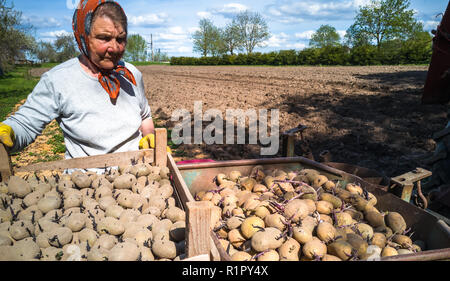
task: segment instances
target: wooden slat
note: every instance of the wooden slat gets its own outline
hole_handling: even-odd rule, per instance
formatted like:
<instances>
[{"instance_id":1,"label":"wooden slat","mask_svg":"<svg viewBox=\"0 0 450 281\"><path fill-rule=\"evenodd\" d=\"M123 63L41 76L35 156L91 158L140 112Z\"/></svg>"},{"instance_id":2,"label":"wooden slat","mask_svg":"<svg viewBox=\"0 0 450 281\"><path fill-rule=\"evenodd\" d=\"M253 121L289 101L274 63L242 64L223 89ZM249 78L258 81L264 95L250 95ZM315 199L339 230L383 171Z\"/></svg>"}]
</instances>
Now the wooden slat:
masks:
<instances>
[{"instance_id":1,"label":"wooden slat","mask_svg":"<svg viewBox=\"0 0 450 281\"><path fill-rule=\"evenodd\" d=\"M140 163L143 161L146 163L154 163L154 149L147 149L145 150L123 152L101 155L77 158L35 164L22 167L16 169L16 172L26 172L44 170L62 170L79 168L77 169L100 168L116 166L130 165L132 158Z\"/></svg>"},{"instance_id":2,"label":"wooden slat","mask_svg":"<svg viewBox=\"0 0 450 281\"><path fill-rule=\"evenodd\" d=\"M173 183L175 188L175 192L181 202L183 211L184 209L187 215L188 208L187 203L190 202L195 202L195 200L188 188L173 158L170 153L167 153L167 158L168 166L170 170L172 177ZM224 259L216 243L213 238L215 238L215 234L211 232L209 240L210 242L210 252L211 260L216 261L220 261ZM185 236L188 237L188 235Z\"/></svg>"},{"instance_id":3,"label":"wooden slat","mask_svg":"<svg viewBox=\"0 0 450 281\"><path fill-rule=\"evenodd\" d=\"M215 249L217 250L219 256L221 261L232 261L231 257L230 256L223 247L216 235L212 230L211 233L211 240L213 241Z\"/></svg>"},{"instance_id":4,"label":"wooden slat","mask_svg":"<svg viewBox=\"0 0 450 281\"><path fill-rule=\"evenodd\" d=\"M156 166L162 167L166 167L167 165L167 130L163 128L158 128L156 129L155 130L155 162Z\"/></svg>"},{"instance_id":5,"label":"wooden slat","mask_svg":"<svg viewBox=\"0 0 450 281\"><path fill-rule=\"evenodd\" d=\"M170 153L166 153L167 155L168 166L173 177L174 184L181 201L182 201L184 209L186 210L187 208L186 203L189 202L195 202L195 200L187 186L174 160Z\"/></svg>"},{"instance_id":6,"label":"wooden slat","mask_svg":"<svg viewBox=\"0 0 450 281\"><path fill-rule=\"evenodd\" d=\"M213 238L214 237L217 235L212 231L211 230L210 237L210 245L211 250L210 253L210 259L213 261L221 261L225 260L219 251L219 249L216 244ZM219 243L220 245L220 242Z\"/></svg>"},{"instance_id":7,"label":"wooden slat","mask_svg":"<svg viewBox=\"0 0 450 281\"><path fill-rule=\"evenodd\" d=\"M211 246L210 228L211 212L211 202L207 201L202 201L198 202L187 202L186 221L186 252L187 258L205 254L210 254Z\"/></svg>"},{"instance_id":8,"label":"wooden slat","mask_svg":"<svg viewBox=\"0 0 450 281\"><path fill-rule=\"evenodd\" d=\"M288 135L287 138L287 142L285 150L285 156L288 157L295 157L295 137L290 135Z\"/></svg>"},{"instance_id":9,"label":"wooden slat","mask_svg":"<svg viewBox=\"0 0 450 281\"><path fill-rule=\"evenodd\" d=\"M0 180L4 181L9 178L12 174L11 164L10 159L6 150L3 144L4 143L0 143Z\"/></svg>"}]
</instances>

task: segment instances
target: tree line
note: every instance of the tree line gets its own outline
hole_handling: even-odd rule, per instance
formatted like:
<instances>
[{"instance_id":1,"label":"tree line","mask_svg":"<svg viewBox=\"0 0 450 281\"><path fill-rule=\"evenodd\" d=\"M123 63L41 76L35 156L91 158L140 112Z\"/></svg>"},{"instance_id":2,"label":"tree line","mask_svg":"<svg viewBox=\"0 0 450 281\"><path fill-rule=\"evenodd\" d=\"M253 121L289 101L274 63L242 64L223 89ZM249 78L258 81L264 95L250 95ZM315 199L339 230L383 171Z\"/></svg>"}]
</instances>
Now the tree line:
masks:
<instances>
[{"instance_id":1,"label":"tree line","mask_svg":"<svg viewBox=\"0 0 450 281\"><path fill-rule=\"evenodd\" d=\"M80 54L74 37L72 34L57 35L55 42L47 42L39 41L36 47L31 52L36 57L39 62L44 63L48 62L53 63L60 63L77 56ZM124 60L131 62L142 62L151 60L160 62L169 60L168 55L159 51L155 52L152 59L150 52L148 52L147 43L141 35L137 34L132 34L127 37L127 47L124 56Z\"/></svg>"},{"instance_id":2,"label":"tree line","mask_svg":"<svg viewBox=\"0 0 450 281\"><path fill-rule=\"evenodd\" d=\"M193 35L194 51L200 53L202 57L172 57L171 64L178 65L337 65L368 65L391 64L429 64L432 53L432 35L424 30L423 24L414 18L415 11L409 8L410 0L373 0L367 5L361 6L358 10L353 23L348 29L343 39L334 27L326 24L319 27L311 37L308 48L299 51L295 50L284 50L265 53L253 52L254 48L246 48L246 42L254 42L253 47L259 46L270 37L265 20L258 14L247 11L239 14L223 29L216 27L210 20L202 19L199 23L199 30ZM251 29L255 32L247 32Z\"/></svg>"},{"instance_id":3,"label":"tree line","mask_svg":"<svg viewBox=\"0 0 450 281\"><path fill-rule=\"evenodd\" d=\"M264 42L270 38L270 32L266 21L259 13L246 11L236 14L224 28L218 28L210 19L200 19L198 29L193 35L193 50L201 55L201 57L171 57L170 62L174 65L366 65L389 64L429 64L432 52L432 35L424 30L423 24L414 18L414 10L409 9L410 0L372 0L369 4L358 9L353 23L348 29L343 39L331 25L322 25L311 37L308 48L301 50L283 50L264 53L255 52L255 48L264 46ZM0 77L11 70L16 64L31 58L41 63L51 62L56 63L62 62L79 55L78 49L73 34L62 34L53 41L37 41L33 35L34 28L22 22L22 13L14 9L13 5L8 6L5 0L0 0ZM150 60L146 40L139 34L128 35L125 60L133 62ZM166 61L170 58L166 53L156 52L153 61Z\"/></svg>"}]
</instances>

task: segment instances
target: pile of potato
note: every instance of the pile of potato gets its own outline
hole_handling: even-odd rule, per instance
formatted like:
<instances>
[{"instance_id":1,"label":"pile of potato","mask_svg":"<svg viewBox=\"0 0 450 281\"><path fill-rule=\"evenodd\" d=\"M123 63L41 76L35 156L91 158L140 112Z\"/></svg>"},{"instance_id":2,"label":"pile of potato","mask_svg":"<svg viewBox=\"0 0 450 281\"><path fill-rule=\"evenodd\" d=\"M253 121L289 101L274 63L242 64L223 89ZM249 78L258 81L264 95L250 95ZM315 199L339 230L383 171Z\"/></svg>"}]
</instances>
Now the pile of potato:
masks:
<instances>
[{"instance_id":1,"label":"pile of potato","mask_svg":"<svg viewBox=\"0 0 450 281\"><path fill-rule=\"evenodd\" d=\"M299 171L284 171L280 169L265 170L263 166L254 166L250 175L243 175L238 171L233 171L226 175L222 173L217 175L215 179L217 186L214 190L198 192L195 196L196 200L212 202L212 226L223 247L234 261L256 260L261 261L279 261L319 260L324 261L375 260L381 257L418 252L424 248L423 241L411 241L409 229L400 213L376 209L377 198L357 184L351 183L340 187L338 181L333 181L313 169L303 169Z\"/></svg>"},{"instance_id":2,"label":"pile of potato","mask_svg":"<svg viewBox=\"0 0 450 281\"><path fill-rule=\"evenodd\" d=\"M34 173L10 177L7 182L0 182L0 260L13 261L29 260L66 261L134 261L179 260L184 258L185 244L185 212L177 207L173 194L174 190L169 179L170 173L167 167L162 168L142 163L116 169L110 168L103 174L78 170L70 174L53 173L47 175Z\"/></svg>"}]
</instances>

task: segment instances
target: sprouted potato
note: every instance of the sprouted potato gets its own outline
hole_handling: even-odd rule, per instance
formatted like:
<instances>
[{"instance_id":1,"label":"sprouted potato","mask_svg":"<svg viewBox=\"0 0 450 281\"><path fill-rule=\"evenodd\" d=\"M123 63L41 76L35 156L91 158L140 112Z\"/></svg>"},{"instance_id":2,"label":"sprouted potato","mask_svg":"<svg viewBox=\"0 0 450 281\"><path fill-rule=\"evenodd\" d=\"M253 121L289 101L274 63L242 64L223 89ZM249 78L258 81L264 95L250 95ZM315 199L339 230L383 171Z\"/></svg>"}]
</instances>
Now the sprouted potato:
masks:
<instances>
[{"instance_id":1,"label":"sprouted potato","mask_svg":"<svg viewBox=\"0 0 450 281\"><path fill-rule=\"evenodd\" d=\"M153 167L147 164L136 164L118 169L108 168L103 175L78 170L69 175L56 171L37 173L26 173L10 177L8 181L0 183L0 260L10 261L21 260L70 261L131 261L182 260L185 256L185 212L176 206L173 196L174 190L170 180L169 170L165 168Z\"/></svg>"},{"instance_id":2,"label":"sprouted potato","mask_svg":"<svg viewBox=\"0 0 450 281\"><path fill-rule=\"evenodd\" d=\"M420 242L413 243L404 219L401 214L387 210L378 210L376 206L377 198L357 183L347 183L343 187L340 182L332 179L313 169L304 169L296 171L290 171L279 169L266 169L262 166L255 166L248 175L235 170L228 174L222 173L216 175L215 179L216 187L193 195L198 201L210 201L214 208L211 226L232 260L242 261L247 260L267 261L316 260L330 261L373 260L380 257L420 251L424 248Z\"/></svg>"}]
</instances>

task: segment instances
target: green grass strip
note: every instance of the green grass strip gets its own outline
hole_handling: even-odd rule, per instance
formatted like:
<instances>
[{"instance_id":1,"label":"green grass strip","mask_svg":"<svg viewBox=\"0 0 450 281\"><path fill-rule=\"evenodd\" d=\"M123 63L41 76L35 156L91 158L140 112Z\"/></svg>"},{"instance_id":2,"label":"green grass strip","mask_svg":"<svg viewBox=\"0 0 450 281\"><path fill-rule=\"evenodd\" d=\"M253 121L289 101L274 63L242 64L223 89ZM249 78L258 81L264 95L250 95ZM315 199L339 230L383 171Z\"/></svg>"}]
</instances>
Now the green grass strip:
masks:
<instances>
[{"instance_id":1,"label":"green grass strip","mask_svg":"<svg viewBox=\"0 0 450 281\"><path fill-rule=\"evenodd\" d=\"M16 105L22 100L27 98L27 97L32 91L38 82L40 78L34 78L29 75L30 67L21 66L16 68L4 76L0 78L0 121L5 120L7 115L11 113Z\"/></svg>"}]
</instances>

